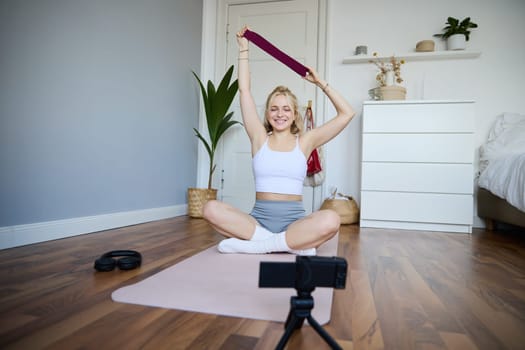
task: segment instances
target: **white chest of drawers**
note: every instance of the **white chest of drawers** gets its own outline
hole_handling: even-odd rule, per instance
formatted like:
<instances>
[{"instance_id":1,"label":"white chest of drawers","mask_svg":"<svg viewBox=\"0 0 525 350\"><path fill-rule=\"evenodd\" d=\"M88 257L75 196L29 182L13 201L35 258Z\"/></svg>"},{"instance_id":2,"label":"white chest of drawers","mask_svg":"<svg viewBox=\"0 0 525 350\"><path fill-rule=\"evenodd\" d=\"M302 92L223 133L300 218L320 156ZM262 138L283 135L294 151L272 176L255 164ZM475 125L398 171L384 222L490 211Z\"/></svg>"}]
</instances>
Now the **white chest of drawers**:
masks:
<instances>
[{"instance_id":1,"label":"white chest of drawers","mask_svg":"<svg viewBox=\"0 0 525 350\"><path fill-rule=\"evenodd\" d=\"M473 211L474 109L474 101L366 101L363 106L363 127L361 189L361 212L360 227L369 227L455 232L472 232Z\"/></svg>"}]
</instances>

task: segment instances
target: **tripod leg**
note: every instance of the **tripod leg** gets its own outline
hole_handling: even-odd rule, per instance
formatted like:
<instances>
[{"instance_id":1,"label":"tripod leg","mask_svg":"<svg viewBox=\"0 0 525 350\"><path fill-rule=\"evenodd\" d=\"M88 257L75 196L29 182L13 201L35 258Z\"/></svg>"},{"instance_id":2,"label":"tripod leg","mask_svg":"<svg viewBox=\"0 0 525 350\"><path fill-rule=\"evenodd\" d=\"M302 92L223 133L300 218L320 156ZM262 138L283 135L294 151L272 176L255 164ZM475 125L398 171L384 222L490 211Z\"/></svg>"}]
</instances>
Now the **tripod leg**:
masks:
<instances>
[{"instance_id":1,"label":"tripod leg","mask_svg":"<svg viewBox=\"0 0 525 350\"><path fill-rule=\"evenodd\" d=\"M287 320L286 325L285 333L284 333L275 349L276 350L283 350L285 346L292 334L295 329L300 328L300 327L304 321L304 318L300 318L296 316L291 312L290 313Z\"/></svg>"},{"instance_id":2,"label":"tripod leg","mask_svg":"<svg viewBox=\"0 0 525 350\"><path fill-rule=\"evenodd\" d=\"M336 341L326 332L314 318L310 315L307 318L307 319L309 323L324 340L330 345L333 350L342 350L342 349Z\"/></svg>"}]
</instances>

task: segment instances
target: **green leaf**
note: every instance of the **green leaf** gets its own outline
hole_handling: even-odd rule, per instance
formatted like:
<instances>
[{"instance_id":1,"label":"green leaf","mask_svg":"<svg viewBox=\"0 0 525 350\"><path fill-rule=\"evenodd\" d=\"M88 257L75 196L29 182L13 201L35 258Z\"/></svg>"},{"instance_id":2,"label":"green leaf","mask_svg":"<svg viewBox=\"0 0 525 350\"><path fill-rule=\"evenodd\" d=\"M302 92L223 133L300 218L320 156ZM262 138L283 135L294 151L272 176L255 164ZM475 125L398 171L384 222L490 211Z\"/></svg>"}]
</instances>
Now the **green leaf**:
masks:
<instances>
[{"instance_id":1,"label":"green leaf","mask_svg":"<svg viewBox=\"0 0 525 350\"><path fill-rule=\"evenodd\" d=\"M232 94L229 88L230 83L233 72L233 66L231 66L224 76L217 89L215 99L215 103L216 122L215 127L218 127L220 120L227 112L231 104L238 89L235 89ZM234 84L237 84L236 80Z\"/></svg>"},{"instance_id":2,"label":"green leaf","mask_svg":"<svg viewBox=\"0 0 525 350\"><path fill-rule=\"evenodd\" d=\"M197 137L202 141L206 149L209 156L211 157L213 153L211 148L207 141L197 129L193 128Z\"/></svg>"},{"instance_id":3,"label":"green leaf","mask_svg":"<svg viewBox=\"0 0 525 350\"><path fill-rule=\"evenodd\" d=\"M215 147L217 145L222 135L231 127L237 124L243 125L239 122L234 120L231 120L232 117L234 112L230 112L224 119L222 119L220 124L218 128L217 129L216 139L211 141L215 143Z\"/></svg>"},{"instance_id":4,"label":"green leaf","mask_svg":"<svg viewBox=\"0 0 525 350\"><path fill-rule=\"evenodd\" d=\"M459 20L455 18L451 17L448 17L447 22L453 27L457 27L459 22Z\"/></svg>"},{"instance_id":5,"label":"green leaf","mask_svg":"<svg viewBox=\"0 0 525 350\"><path fill-rule=\"evenodd\" d=\"M460 26L461 27L467 27L470 22L470 17L467 17L461 21Z\"/></svg>"}]
</instances>

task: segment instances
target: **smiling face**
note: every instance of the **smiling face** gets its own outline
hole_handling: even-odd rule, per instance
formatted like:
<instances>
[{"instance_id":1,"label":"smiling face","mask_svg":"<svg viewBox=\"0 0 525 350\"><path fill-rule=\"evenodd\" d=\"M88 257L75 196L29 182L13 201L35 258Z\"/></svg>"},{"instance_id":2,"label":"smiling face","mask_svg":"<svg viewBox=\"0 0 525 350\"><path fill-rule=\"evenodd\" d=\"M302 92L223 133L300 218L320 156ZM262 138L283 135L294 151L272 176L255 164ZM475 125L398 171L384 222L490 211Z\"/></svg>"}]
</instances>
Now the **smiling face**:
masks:
<instances>
[{"instance_id":1,"label":"smiling face","mask_svg":"<svg viewBox=\"0 0 525 350\"><path fill-rule=\"evenodd\" d=\"M281 131L290 130L292 134L300 133L302 129L302 119L298 111L298 106L296 97L291 92L288 88L279 85L269 96L267 100L264 124L268 132L273 131Z\"/></svg>"},{"instance_id":2,"label":"smiling face","mask_svg":"<svg viewBox=\"0 0 525 350\"><path fill-rule=\"evenodd\" d=\"M295 119L293 107L290 104L287 97L283 95L276 95L272 100L268 109L266 117L268 122L271 126L274 131L280 131L285 130L290 128L293 123Z\"/></svg>"}]
</instances>

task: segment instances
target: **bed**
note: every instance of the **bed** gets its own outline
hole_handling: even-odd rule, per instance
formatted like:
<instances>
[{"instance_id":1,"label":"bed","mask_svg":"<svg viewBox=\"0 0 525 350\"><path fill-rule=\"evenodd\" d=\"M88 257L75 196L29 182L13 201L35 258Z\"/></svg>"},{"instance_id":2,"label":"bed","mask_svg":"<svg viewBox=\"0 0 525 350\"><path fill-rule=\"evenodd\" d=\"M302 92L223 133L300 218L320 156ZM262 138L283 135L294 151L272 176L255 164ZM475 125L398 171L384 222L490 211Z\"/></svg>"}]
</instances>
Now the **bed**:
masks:
<instances>
[{"instance_id":1,"label":"bed","mask_svg":"<svg viewBox=\"0 0 525 350\"><path fill-rule=\"evenodd\" d=\"M496 223L502 223L525 227L525 115L513 113L504 113L497 118L489 133L487 140L480 148L480 175L478 181L477 209L479 217L486 221L487 229L492 230Z\"/></svg>"}]
</instances>

